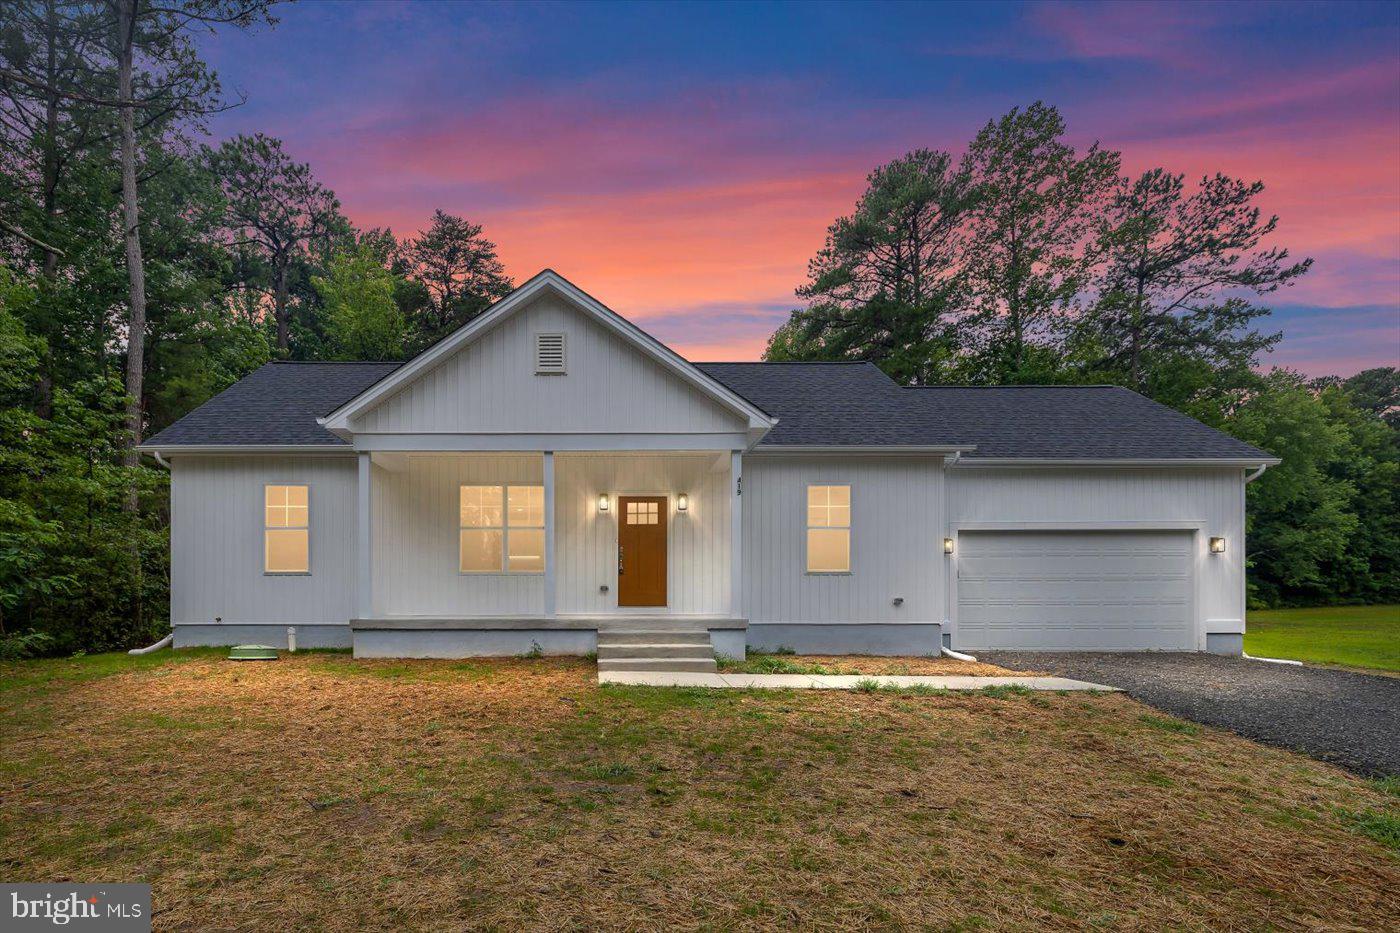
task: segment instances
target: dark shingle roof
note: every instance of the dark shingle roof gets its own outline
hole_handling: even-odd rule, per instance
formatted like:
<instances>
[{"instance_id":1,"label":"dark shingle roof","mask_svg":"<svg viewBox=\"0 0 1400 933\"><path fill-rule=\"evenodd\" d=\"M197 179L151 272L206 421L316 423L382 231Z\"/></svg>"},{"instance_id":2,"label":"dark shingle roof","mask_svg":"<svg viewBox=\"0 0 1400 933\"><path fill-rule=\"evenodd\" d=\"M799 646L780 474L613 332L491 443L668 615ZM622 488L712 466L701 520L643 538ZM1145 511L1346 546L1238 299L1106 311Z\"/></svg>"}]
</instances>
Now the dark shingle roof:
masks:
<instances>
[{"instance_id":1,"label":"dark shingle roof","mask_svg":"<svg viewBox=\"0 0 1400 933\"><path fill-rule=\"evenodd\" d=\"M321 427L316 421L399 367L401 363L322 363L274 362L265 365L146 441L144 446L185 445L346 445L342 440Z\"/></svg>"},{"instance_id":2,"label":"dark shingle roof","mask_svg":"<svg viewBox=\"0 0 1400 933\"><path fill-rule=\"evenodd\" d=\"M764 444L879 445L937 444L940 440L912 440L900 403L901 388L872 363L699 363L694 365L779 420L779 424L765 437Z\"/></svg>"},{"instance_id":3,"label":"dark shingle roof","mask_svg":"<svg viewBox=\"0 0 1400 933\"><path fill-rule=\"evenodd\" d=\"M919 433L948 436L977 446L968 458L1063 459L1239 459L1270 458L1269 454L1126 388L1114 386L1021 386L1015 387L919 387L900 390L910 398L911 426Z\"/></svg>"},{"instance_id":4,"label":"dark shingle roof","mask_svg":"<svg viewBox=\"0 0 1400 933\"><path fill-rule=\"evenodd\" d=\"M902 388L869 363L700 363L697 368L780 420L760 446L976 446L968 458L1047 459L1258 459L1270 455L1126 389L1106 386L946 387ZM145 442L155 448L189 445L344 445L342 441L315 422L402 365L395 363L278 363L268 364Z\"/></svg>"}]
</instances>

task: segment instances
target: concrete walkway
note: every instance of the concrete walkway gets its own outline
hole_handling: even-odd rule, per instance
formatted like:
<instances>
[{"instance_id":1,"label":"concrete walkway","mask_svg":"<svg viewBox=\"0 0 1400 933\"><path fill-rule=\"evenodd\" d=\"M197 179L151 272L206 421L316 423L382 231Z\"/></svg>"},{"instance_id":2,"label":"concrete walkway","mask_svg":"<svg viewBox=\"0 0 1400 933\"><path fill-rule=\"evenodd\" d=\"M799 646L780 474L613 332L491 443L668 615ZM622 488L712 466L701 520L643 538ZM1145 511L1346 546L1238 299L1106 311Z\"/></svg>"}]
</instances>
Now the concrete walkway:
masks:
<instances>
[{"instance_id":1,"label":"concrete walkway","mask_svg":"<svg viewBox=\"0 0 1400 933\"><path fill-rule=\"evenodd\" d=\"M643 686L760 689L826 689L849 690L870 682L886 687L900 688L917 687L941 690L978 690L989 687L1020 687L1031 690L1050 691L1095 691L1116 692L1118 688L1060 677L1024 676L971 676L967 675L937 676L761 674L646 671L599 671L599 683Z\"/></svg>"}]
</instances>

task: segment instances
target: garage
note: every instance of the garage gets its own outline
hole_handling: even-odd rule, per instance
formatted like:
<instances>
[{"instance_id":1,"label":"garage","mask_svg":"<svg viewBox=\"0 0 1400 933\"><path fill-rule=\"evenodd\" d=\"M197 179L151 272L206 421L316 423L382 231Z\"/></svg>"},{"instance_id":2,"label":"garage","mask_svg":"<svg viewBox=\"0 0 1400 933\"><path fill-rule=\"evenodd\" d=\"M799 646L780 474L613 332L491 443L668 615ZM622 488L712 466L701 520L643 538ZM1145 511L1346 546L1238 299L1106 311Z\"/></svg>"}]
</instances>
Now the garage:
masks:
<instances>
[{"instance_id":1,"label":"garage","mask_svg":"<svg viewBox=\"0 0 1400 933\"><path fill-rule=\"evenodd\" d=\"M957 548L957 646L966 649L1082 650L1198 650L1193 609L1193 535L1184 531L997 531L961 532Z\"/></svg>"}]
</instances>

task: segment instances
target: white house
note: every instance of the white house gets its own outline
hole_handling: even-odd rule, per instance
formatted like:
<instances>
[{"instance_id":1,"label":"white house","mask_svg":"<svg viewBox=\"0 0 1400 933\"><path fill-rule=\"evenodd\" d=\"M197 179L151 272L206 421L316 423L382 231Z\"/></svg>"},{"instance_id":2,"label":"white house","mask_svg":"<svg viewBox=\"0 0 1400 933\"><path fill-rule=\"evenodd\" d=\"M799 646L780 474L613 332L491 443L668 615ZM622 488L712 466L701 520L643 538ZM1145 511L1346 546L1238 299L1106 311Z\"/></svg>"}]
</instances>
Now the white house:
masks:
<instances>
[{"instance_id":1,"label":"white house","mask_svg":"<svg viewBox=\"0 0 1400 933\"><path fill-rule=\"evenodd\" d=\"M1276 458L1119 387L904 388L867 363L690 363L552 271L544 271L447 339L405 364L272 362L143 444L170 466L172 487L172 620L177 644L284 643L289 625L302 646L351 646L361 656L449 657L542 652L583 654L620 640L644 646L612 652L642 666L652 643L738 656L748 647L790 646L798 651L920 654L953 648L1241 651L1244 622L1244 484Z\"/></svg>"}]
</instances>

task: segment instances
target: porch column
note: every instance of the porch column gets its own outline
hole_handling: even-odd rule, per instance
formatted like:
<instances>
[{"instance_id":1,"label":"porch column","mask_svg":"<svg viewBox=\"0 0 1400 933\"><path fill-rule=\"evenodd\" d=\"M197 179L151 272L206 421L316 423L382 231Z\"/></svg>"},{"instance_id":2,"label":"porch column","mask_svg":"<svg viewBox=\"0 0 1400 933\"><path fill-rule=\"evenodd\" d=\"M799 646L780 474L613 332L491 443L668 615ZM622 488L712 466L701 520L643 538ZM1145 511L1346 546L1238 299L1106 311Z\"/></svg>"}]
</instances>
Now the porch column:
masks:
<instances>
[{"instance_id":1,"label":"porch column","mask_svg":"<svg viewBox=\"0 0 1400 933\"><path fill-rule=\"evenodd\" d=\"M373 614L371 487L372 455L367 451L357 452L357 583L356 616L361 619L370 618Z\"/></svg>"},{"instance_id":2,"label":"porch column","mask_svg":"<svg viewBox=\"0 0 1400 933\"><path fill-rule=\"evenodd\" d=\"M556 614L556 605L555 582L556 578L555 557L555 476L554 452L545 450L542 455L542 464L544 507L544 588L543 613L546 618L554 618Z\"/></svg>"},{"instance_id":3,"label":"porch column","mask_svg":"<svg viewBox=\"0 0 1400 933\"><path fill-rule=\"evenodd\" d=\"M732 618L743 618L742 593L743 589L742 508L742 451L731 451L730 508L730 565L730 614Z\"/></svg>"}]
</instances>

